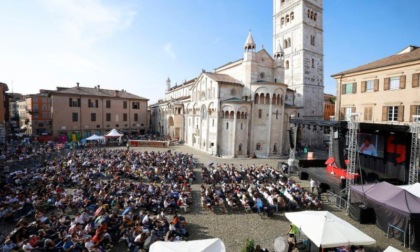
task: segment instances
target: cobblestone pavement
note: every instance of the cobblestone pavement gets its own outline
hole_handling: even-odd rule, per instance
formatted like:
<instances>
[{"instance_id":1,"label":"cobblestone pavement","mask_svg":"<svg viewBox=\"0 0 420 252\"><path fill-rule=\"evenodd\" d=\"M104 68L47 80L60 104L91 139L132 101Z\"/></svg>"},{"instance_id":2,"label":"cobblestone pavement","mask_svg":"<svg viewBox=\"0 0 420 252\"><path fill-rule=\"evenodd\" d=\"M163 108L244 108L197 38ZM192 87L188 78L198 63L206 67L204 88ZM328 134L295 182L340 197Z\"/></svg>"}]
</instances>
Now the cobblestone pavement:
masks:
<instances>
[{"instance_id":1,"label":"cobblestone pavement","mask_svg":"<svg viewBox=\"0 0 420 252\"><path fill-rule=\"evenodd\" d=\"M289 223L283 214L275 214L272 218L262 217L255 213L218 213L214 213L201 207L200 203L200 171L199 166L196 170L196 175L199 179L192 187L194 198L194 202L191 208L191 212L185 214L187 220L189 224L190 240L210 238L219 238L223 240L227 248L228 252L234 252L239 251L247 238L253 238L256 244L260 244L273 252L273 243L275 238L279 236L283 236L288 232ZM403 251L411 251L404 248L401 243L395 239L388 239L385 232L384 232L374 225L366 225L360 224L347 216L343 210L339 210L333 205L323 201L324 209L330 211L336 215L352 224L364 232L372 237L377 241L377 245L367 247L365 251L382 251L390 245ZM250 159L248 158L224 159L216 157L184 145L170 147L172 151L188 153L192 154L196 158L197 162L206 165L212 162L216 163L251 164L267 164L273 167L277 167L278 163L284 160L276 159ZM308 190L310 182L306 181L302 181L297 177L292 178ZM153 150L149 148L134 148L135 150ZM165 151L168 149L152 149L156 151ZM326 200L325 195L322 200Z\"/></svg>"}]
</instances>

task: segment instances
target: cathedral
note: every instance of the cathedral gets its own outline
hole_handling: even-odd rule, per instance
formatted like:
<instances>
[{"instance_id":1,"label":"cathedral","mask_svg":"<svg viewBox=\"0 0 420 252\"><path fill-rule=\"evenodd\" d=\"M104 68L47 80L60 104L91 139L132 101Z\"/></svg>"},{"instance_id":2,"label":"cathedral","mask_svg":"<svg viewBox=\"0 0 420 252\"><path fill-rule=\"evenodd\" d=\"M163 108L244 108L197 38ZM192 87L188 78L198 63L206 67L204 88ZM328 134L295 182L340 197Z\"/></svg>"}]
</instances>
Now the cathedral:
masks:
<instances>
[{"instance_id":1,"label":"cathedral","mask_svg":"<svg viewBox=\"0 0 420 252\"><path fill-rule=\"evenodd\" d=\"M282 156L289 150L289 121L290 117L315 120L323 118L323 67L322 0L273 0L274 14L273 54L268 53L265 49L256 50L256 44L250 31L247 37L243 49L243 58L218 67L212 72L203 71L195 78L179 85L171 86L171 79L167 79L165 97L151 106L151 129L207 153L223 157L275 157ZM303 130L300 137L305 137Z\"/></svg>"}]
</instances>

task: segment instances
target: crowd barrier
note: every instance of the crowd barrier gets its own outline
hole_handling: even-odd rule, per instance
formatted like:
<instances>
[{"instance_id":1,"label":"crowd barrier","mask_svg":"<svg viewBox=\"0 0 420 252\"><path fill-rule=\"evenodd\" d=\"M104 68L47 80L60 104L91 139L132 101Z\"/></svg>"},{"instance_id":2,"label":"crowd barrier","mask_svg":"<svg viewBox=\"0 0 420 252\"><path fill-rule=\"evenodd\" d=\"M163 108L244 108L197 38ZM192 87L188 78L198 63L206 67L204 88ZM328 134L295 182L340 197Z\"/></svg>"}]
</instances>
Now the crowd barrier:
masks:
<instances>
[{"instance_id":1,"label":"crowd barrier","mask_svg":"<svg viewBox=\"0 0 420 252\"><path fill-rule=\"evenodd\" d=\"M128 142L130 147L150 147L161 148L165 148L169 146L169 142L168 141L164 141L144 140L129 140L129 142Z\"/></svg>"}]
</instances>

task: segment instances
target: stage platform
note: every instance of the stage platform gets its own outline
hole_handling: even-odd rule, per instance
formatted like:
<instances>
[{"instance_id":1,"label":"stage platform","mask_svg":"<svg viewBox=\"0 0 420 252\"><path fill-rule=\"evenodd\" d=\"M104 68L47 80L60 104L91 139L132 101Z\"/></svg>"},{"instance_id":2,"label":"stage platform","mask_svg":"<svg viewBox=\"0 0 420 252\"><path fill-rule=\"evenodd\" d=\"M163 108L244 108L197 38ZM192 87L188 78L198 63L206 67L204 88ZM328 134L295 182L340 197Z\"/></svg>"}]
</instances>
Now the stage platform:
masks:
<instances>
[{"instance_id":1,"label":"stage platform","mask_svg":"<svg viewBox=\"0 0 420 252\"><path fill-rule=\"evenodd\" d=\"M341 179L334 175L330 174L327 172L325 167L311 167L307 168L300 168L299 171L302 172L306 172L308 175L308 179L313 178L317 183L319 185L322 183L328 184L330 188L329 192L330 191L338 195L340 195L340 191L342 190L341 182L342 183Z\"/></svg>"}]
</instances>

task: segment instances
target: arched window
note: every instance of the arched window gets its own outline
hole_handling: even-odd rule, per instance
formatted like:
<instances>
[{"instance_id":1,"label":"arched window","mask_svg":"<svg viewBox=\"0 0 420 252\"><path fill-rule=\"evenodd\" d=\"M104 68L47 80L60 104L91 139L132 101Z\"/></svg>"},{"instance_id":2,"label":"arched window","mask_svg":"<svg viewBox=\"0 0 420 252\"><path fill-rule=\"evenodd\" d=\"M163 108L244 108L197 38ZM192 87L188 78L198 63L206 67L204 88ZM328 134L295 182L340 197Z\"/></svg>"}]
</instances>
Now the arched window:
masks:
<instances>
[{"instance_id":1,"label":"arched window","mask_svg":"<svg viewBox=\"0 0 420 252\"><path fill-rule=\"evenodd\" d=\"M310 18L310 10L308 9L307 13L307 17Z\"/></svg>"},{"instance_id":2,"label":"arched window","mask_svg":"<svg viewBox=\"0 0 420 252\"><path fill-rule=\"evenodd\" d=\"M294 20L294 12L291 12L290 17L291 20Z\"/></svg>"},{"instance_id":3,"label":"arched window","mask_svg":"<svg viewBox=\"0 0 420 252\"><path fill-rule=\"evenodd\" d=\"M286 15L286 23L288 23L290 21L289 16L290 15Z\"/></svg>"},{"instance_id":4,"label":"arched window","mask_svg":"<svg viewBox=\"0 0 420 252\"><path fill-rule=\"evenodd\" d=\"M285 20L283 16L281 19L281 25L284 25L284 22Z\"/></svg>"},{"instance_id":5,"label":"arched window","mask_svg":"<svg viewBox=\"0 0 420 252\"><path fill-rule=\"evenodd\" d=\"M241 119L245 119L245 113L243 111L241 114Z\"/></svg>"},{"instance_id":6,"label":"arched window","mask_svg":"<svg viewBox=\"0 0 420 252\"><path fill-rule=\"evenodd\" d=\"M239 119L240 119L240 112L238 110L236 118Z\"/></svg>"},{"instance_id":7,"label":"arched window","mask_svg":"<svg viewBox=\"0 0 420 252\"><path fill-rule=\"evenodd\" d=\"M277 153L277 147L276 142L273 147L273 153Z\"/></svg>"},{"instance_id":8,"label":"arched window","mask_svg":"<svg viewBox=\"0 0 420 252\"><path fill-rule=\"evenodd\" d=\"M311 62L312 64L312 68L316 67L315 66L315 62L313 57Z\"/></svg>"},{"instance_id":9,"label":"arched window","mask_svg":"<svg viewBox=\"0 0 420 252\"><path fill-rule=\"evenodd\" d=\"M314 12L312 10L310 14L310 19L312 19L313 21L314 17Z\"/></svg>"},{"instance_id":10,"label":"arched window","mask_svg":"<svg viewBox=\"0 0 420 252\"><path fill-rule=\"evenodd\" d=\"M256 93L255 96L254 102L255 104L259 104L259 94Z\"/></svg>"},{"instance_id":11,"label":"arched window","mask_svg":"<svg viewBox=\"0 0 420 252\"><path fill-rule=\"evenodd\" d=\"M242 144L239 144L238 148L238 152L240 152L241 154L242 150Z\"/></svg>"},{"instance_id":12,"label":"arched window","mask_svg":"<svg viewBox=\"0 0 420 252\"><path fill-rule=\"evenodd\" d=\"M277 97L274 93L272 99L272 104L275 105L277 104Z\"/></svg>"},{"instance_id":13,"label":"arched window","mask_svg":"<svg viewBox=\"0 0 420 252\"><path fill-rule=\"evenodd\" d=\"M289 69L289 62L288 59L285 63L285 69Z\"/></svg>"},{"instance_id":14,"label":"arched window","mask_svg":"<svg viewBox=\"0 0 420 252\"><path fill-rule=\"evenodd\" d=\"M262 118L262 109L259 109L258 112L258 118Z\"/></svg>"},{"instance_id":15,"label":"arched window","mask_svg":"<svg viewBox=\"0 0 420 252\"><path fill-rule=\"evenodd\" d=\"M317 13L315 13L314 16L314 21L318 20L317 19Z\"/></svg>"},{"instance_id":16,"label":"arched window","mask_svg":"<svg viewBox=\"0 0 420 252\"><path fill-rule=\"evenodd\" d=\"M260 104L264 104L265 100L265 96L262 92L260 95Z\"/></svg>"},{"instance_id":17,"label":"arched window","mask_svg":"<svg viewBox=\"0 0 420 252\"><path fill-rule=\"evenodd\" d=\"M232 110L230 113L230 119L234 119L234 112Z\"/></svg>"},{"instance_id":18,"label":"arched window","mask_svg":"<svg viewBox=\"0 0 420 252\"><path fill-rule=\"evenodd\" d=\"M268 104L266 105L270 104L270 95L267 93L265 97L265 104Z\"/></svg>"},{"instance_id":19,"label":"arched window","mask_svg":"<svg viewBox=\"0 0 420 252\"><path fill-rule=\"evenodd\" d=\"M229 112L227 111L225 111L225 115L224 118L228 119L229 117Z\"/></svg>"},{"instance_id":20,"label":"arched window","mask_svg":"<svg viewBox=\"0 0 420 252\"><path fill-rule=\"evenodd\" d=\"M226 129L229 129L229 122L227 122L226 125Z\"/></svg>"},{"instance_id":21,"label":"arched window","mask_svg":"<svg viewBox=\"0 0 420 252\"><path fill-rule=\"evenodd\" d=\"M245 113L245 119L247 119L247 113Z\"/></svg>"},{"instance_id":22,"label":"arched window","mask_svg":"<svg viewBox=\"0 0 420 252\"><path fill-rule=\"evenodd\" d=\"M290 37L287 39L288 43L288 47L292 46L291 45L291 38Z\"/></svg>"},{"instance_id":23,"label":"arched window","mask_svg":"<svg viewBox=\"0 0 420 252\"><path fill-rule=\"evenodd\" d=\"M288 43L286 39L285 38L283 47L286 48L288 47Z\"/></svg>"},{"instance_id":24,"label":"arched window","mask_svg":"<svg viewBox=\"0 0 420 252\"><path fill-rule=\"evenodd\" d=\"M257 151L261 150L261 144L259 143L256 144L256 149Z\"/></svg>"}]
</instances>

